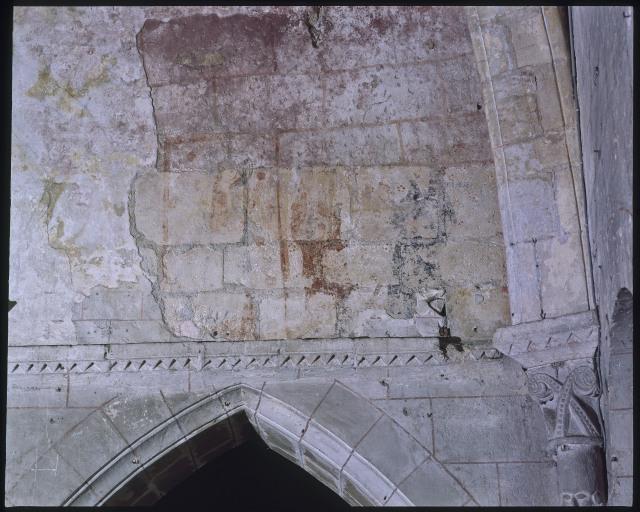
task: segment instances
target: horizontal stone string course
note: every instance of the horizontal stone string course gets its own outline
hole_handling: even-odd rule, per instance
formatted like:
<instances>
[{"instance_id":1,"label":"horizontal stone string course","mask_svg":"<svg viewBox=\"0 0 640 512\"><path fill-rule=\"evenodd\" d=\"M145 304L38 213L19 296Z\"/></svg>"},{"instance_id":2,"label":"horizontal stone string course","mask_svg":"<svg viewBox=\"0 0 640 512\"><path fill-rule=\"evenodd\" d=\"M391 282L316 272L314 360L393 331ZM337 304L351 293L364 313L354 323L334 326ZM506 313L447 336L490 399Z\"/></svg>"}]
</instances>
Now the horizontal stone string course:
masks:
<instances>
[{"instance_id":1,"label":"horizontal stone string course","mask_svg":"<svg viewBox=\"0 0 640 512\"><path fill-rule=\"evenodd\" d=\"M56 373L61 374L153 371L208 370L257 370L269 368L354 368L437 365L469 360L476 361L489 361L499 359L503 356L498 350L483 343L453 346L430 339L425 340L422 347L416 347L416 339L404 349L400 346L388 348L383 340L374 343L346 348L332 347L327 344L325 348L309 346L308 351L299 346L290 351L277 342L264 349L251 350L250 343L220 343L192 344L191 350L180 350L181 347L163 347L161 355L151 347L139 345L134 348L137 354L127 357L118 356L106 348L103 357L57 360L39 357L36 350L11 350L9 357L9 375ZM314 343L302 341L301 345Z\"/></svg>"}]
</instances>

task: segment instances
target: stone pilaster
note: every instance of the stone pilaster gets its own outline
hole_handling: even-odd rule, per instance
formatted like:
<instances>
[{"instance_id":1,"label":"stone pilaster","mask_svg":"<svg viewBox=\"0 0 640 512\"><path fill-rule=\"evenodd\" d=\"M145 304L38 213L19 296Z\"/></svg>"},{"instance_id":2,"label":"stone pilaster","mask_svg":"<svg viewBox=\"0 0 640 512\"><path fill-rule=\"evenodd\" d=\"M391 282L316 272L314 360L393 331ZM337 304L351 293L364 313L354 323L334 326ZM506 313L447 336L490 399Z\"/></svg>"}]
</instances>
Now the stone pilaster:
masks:
<instances>
[{"instance_id":1,"label":"stone pilaster","mask_svg":"<svg viewBox=\"0 0 640 512\"><path fill-rule=\"evenodd\" d=\"M595 358L595 352L598 345L598 322L595 312L591 311L573 315L512 326L498 330L494 337L494 347L520 363L527 375L529 393L540 405L546 421L549 453L557 463L560 495L562 505L602 505L606 496L605 481L602 424L599 402L601 392Z\"/></svg>"}]
</instances>

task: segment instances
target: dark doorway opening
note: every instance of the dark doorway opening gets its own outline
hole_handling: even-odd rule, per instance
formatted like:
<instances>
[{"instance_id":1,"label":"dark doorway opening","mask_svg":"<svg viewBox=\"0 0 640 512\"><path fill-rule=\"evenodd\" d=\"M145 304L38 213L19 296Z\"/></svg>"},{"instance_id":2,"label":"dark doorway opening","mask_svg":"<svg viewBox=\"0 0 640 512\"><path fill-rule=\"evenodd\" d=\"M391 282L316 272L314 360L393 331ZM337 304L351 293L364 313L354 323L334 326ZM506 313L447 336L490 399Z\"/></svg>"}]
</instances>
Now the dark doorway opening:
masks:
<instances>
[{"instance_id":1,"label":"dark doorway opening","mask_svg":"<svg viewBox=\"0 0 640 512\"><path fill-rule=\"evenodd\" d=\"M213 459L179 484L153 506L165 510L179 510L191 505L213 507L219 510L316 510L329 511L350 509L349 505L335 493L301 468L270 449L257 435L253 435L246 442Z\"/></svg>"}]
</instances>

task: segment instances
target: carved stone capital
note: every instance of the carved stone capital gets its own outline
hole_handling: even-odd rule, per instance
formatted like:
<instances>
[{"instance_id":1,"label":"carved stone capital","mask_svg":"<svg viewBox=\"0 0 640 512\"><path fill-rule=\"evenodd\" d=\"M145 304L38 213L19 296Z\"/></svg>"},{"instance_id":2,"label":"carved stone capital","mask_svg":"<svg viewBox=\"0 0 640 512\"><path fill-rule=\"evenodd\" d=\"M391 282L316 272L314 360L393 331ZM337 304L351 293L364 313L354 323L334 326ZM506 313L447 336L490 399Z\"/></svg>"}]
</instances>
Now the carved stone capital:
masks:
<instances>
[{"instance_id":1,"label":"carved stone capital","mask_svg":"<svg viewBox=\"0 0 640 512\"><path fill-rule=\"evenodd\" d=\"M538 402L544 415L548 437L548 451L557 463L561 504L570 506L603 505L605 493L605 480L602 425L599 403L601 390L594 358L599 339L597 315L592 311L499 329L494 336L494 347L504 354L518 361L526 372L528 391L532 398Z\"/></svg>"}]
</instances>

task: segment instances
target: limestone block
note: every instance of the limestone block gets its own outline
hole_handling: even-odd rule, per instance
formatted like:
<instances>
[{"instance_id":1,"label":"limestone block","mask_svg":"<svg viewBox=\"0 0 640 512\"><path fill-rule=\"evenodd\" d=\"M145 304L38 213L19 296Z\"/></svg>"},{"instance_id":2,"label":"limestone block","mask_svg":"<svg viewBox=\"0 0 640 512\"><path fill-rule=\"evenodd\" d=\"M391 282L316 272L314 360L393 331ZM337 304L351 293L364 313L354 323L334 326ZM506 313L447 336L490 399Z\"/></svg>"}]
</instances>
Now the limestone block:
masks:
<instances>
[{"instance_id":1,"label":"limestone block","mask_svg":"<svg viewBox=\"0 0 640 512\"><path fill-rule=\"evenodd\" d=\"M183 16L174 17L165 22L154 19L146 20L139 37L139 43L144 60L150 85L161 83L187 81L197 78L209 78L216 76L245 75L272 71L274 66L271 39L282 31L278 28L286 25L286 16L269 13L264 13L259 17L239 13L231 16L220 16L216 14Z\"/></svg>"},{"instance_id":2,"label":"limestone block","mask_svg":"<svg viewBox=\"0 0 640 512\"><path fill-rule=\"evenodd\" d=\"M609 368L608 372L610 376L615 376L614 380L609 377L609 382L607 383L609 406L612 409L633 408L633 383L631 377L633 374L633 360L630 354L613 354L609 355Z\"/></svg>"},{"instance_id":3,"label":"limestone block","mask_svg":"<svg viewBox=\"0 0 640 512\"><path fill-rule=\"evenodd\" d=\"M10 375L9 373L7 384L7 407L65 407L67 404L68 382L66 376L62 374Z\"/></svg>"},{"instance_id":4,"label":"limestone block","mask_svg":"<svg viewBox=\"0 0 640 512\"><path fill-rule=\"evenodd\" d=\"M431 417L432 417L431 403L429 399L402 399L386 400L375 400L376 405L382 409L428 450L433 452L433 434Z\"/></svg>"},{"instance_id":5,"label":"limestone block","mask_svg":"<svg viewBox=\"0 0 640 512\"><path fill-rule=\"evenodd\" d=\"M91 413L91 409L53 408L39 409L20 409L8 408L7 412L6 435L6 456L7 466L11 469L5 473L5 489L9 492L17 482L22 479L33 482L36 477L36 463L42 454L46 454L49 449L59 441L64 434L87 417ZM43 473L37 473L38 477Z\"/></svg>"},{"instance_id":6,"label":"limestone block","mask_svg":"<svg viewBox=\"0 0 640 512\"><path fill-rule=\"evenodd\" d=\"M248 186L247 229L250 241L257 244L265 243L283 239L284 228L280 214L279 200L280 196L279 191L280 181L278 171L259 169L249 173Z\"/></svg>"},{"instance_id":7,"label":"limestone block","mask_svg":"<svg viewBox=\"0 0 640 512\"><path fill-rule=\"evenodd\" d=\"M132 444L159 424L170 418L172 414L160 393L137 393L119 396L105 405L103 411L126 440L128 444Z\"/></svg>"},{"instance_id":8,"label":"limestone block","mask_svg":"<svg viewBox=\"0 0 640 512\"><path fill-rule=\"evenodd\" d=\"M633 434L634 430L633 425L633 409L622 410L609 411L609 450L608 456L611 462L611 471L617 475L633 475Z\"/></svg>"},{"instance_id":9,"label":"limestone block","mask_svg":"<svg viewBox=\"0 0 640 512\"><path fill-rule=\"evenodd\" d=\"M269 135L261 136L253 134L234 134L229 137L229 160L232 166L242 169L252 169L266 167L272 167L276 165L276 157L275 138Z\"/></svg>"},{"instance_id":10,"label":"limestone block","mask_svg":"<svg viewBox=\"0 0 640 512\"><path fill-rule=\"evenodd\" d=\"M340 493L340 472L338 467L330 460L317 450L307 445L303 441L301 444L302 459L304 464L304 469L335 492Z\"/></svg>"},{"instance_id":11,"label":"limestone block","mask_svg":"<svg viewBox=\"0 0 640 512\"><path fill-rule=\"evenodd\" d=\"M581 254L579 234L570 234L563 237L558 236L551 239L538 241L536 248L540 269L542 308L550 318L588 310L588 301L585 277L584 264Z\"/></svg>"},{"instance_id":12,"label":"limestone block","mask_svg":"<svg viewBox=\"0 0 640 512\"><path fill-rule=\"evenodd\" d=\"M538 320L542 309L542 303L540 297L540 286L535 271L537 262L534 243L521 243L506 245L506 259L511 318L512 324L516 324Z\"/></svg>"},{"instance_id":13,"label":"limestone block","mask_svg":"<svg viewBox=\"0 0 640 512\"><path fill-rule=\"evenodd\" d=\"M298 410L276 399L263 395L256 413L256 417L260 423L265 418L272 424L277 425L278 430L282 430L288 437L297 440L303 435L309 418ZM297 448L293 454L297 454Z\"/></svg>"},{"instance_id":14,"label":"limestone block","mask_svg":"<svg viewBox=\"0 0 640 512\"><path fill-rule=\"evenodd\" d=\"M367 241L394 241L401 237L420 237L428 239L437 237L440 218L441 199L434 183L436 179L435 172L427 168L388 167L383 169L372 167L364 167L353 170L354 190L352 195L351 218L354 238Z\"/></svg>"},{"instance_id":15,"label":"limestone block","mask_svg":"<svg viewBox=\"0 0 640 512\"><path fill-rule=\"evenodd\" d=\"M451 113L466 112L464 113L476 112L479 110L478 105L482 106L483 102L482 91L477 66L471 55L468 54L458 58L444 61L439 64L440 72L446 83L447 107L447 111Z\"/></svg>"},{"instance_id":16,"label":"limestone block","mask_svg":"<svg viewBox=\"0 0 640 512\"><path fill-rule=\"evenodd\" d=\"M497 464L446 464L445 466L473 497L476 502L481 506L499 506L499 496Z\"/></svg>"},{"instance_id":17,"label":"limestone block","mask_svg":"<svg viewBox=\"0 0 640 512\"><path fill-rule=\"evenodd\" d=\"M229 246L225 248L224 265L224 278L225 284L235 284L254 289L264 289L281 288L283 284L283 273L281 267L281 249L279 244L270 244L257 246Z\"/></svg>"},{"instance_id":18,"label":"limestone block","mask_svg":"<svg viewBox=\"0 0 640 512\"><path fill-rule=\"evenodd\" d=\"M315 73L322 68L322 50L312 45L308 27L302 18L297 20L290 20L286 30L281 33L278 43L274 46L275 62L276 69L282 74L310 72Z\"/></svg>"},{"instance_id":19,"label":"limestone block","mask_svg":"<svg viewBox=\"0 0 640 512\"><path fill-rule=\"evenodd\" d=\"M186 392L188 388L188 371L173 371L171 372L153 372L145 373L144 378L140 379L140 374L136 372L88 373L69 373L69 407L98 407L117 396L137 391L160 390L164 392Z\"/></svg>"},{"instance_id":20,"label":"limestone block","mask_svg":"<svg viewBox=\"0 0 640 512\"><path fill-rule=\"evenodd\" d=\"M156 123L158 132L163 137L169 137L187 141L194 135L221 133L224 129L216 115L216 106L213 85L202 80L192 84L180 85L171 84L160 87L155 87L151 90L154 101Z\"/></svg>"},{"instance_id":21,"label":"limestone block","mask_svg":"<svg viewBox=\"0 0 640 512\"><path fill-rule=\"evenodd\" d=\"M559 494L557 488L557 479L556 470L552 462L544 462L540 463L520 463L498 464L501 504L505 506L559 506Z\"/></svg>"},{"instance_id":22,"label":"limestone block","mask_svg":"<svg viewBox=\"0 0 640 512\"><path fill-rule=\"evenodd\" d=\"M489 143L489 135L487 123L484 115L480 110L475 112L447 120L445 132L444 130L446 152L441 157L441 162L446 165L470 162L489 162L493 160L491 149Z\"/></svg>"},{"instance_id":23,"label":"limestone block","mask_svg":"<svg viewBox=\"0 0 640 512\"><path fill-rule=\"evenodd\" d=\"M127 443L102 411L95 411L66 435L56 446L56 451L81 475L88 477L103 467L114 455L127 448Z\"/></svg>"},{"instance_id":24,"label":"limestone block","mask_svg":"<svg viewBox=\"0 0 640 512\"><path fill-rule=\"evenodd\" d=\"M362 165L390 165L399 163L401 159L401 151L396 127L391 125L357 128L344 128L326 131L323 138L326 150L326 160L329 165L357 166Z\"/></svg>"},{"instance_id":25,"label":"limestone block","mask_svg":"<svg viewBox=\"0 0 640 512\"><path fill-rule=\"evenodd\" d=\"M614 506L632 506L633 500L633 477L617 477L611 479L612 487L609 498L608 504Z\"/></svg>"},{"instance_id":26,"label":"limestone block","mask_svg":"<svg viewBox=\"0 0 640 512\"><path fill-rule=\"evenodd\" d=\"M438 118L432 120L403 122L399 124L399 128L404 151L404 159L411 164L421 164L429 166L437 165L440 161L441 155L446 151L444 133L446 127L446 123Z\"/></svg>"},{"instance_id":27,"label":"limestone block","mask_svg":"<svg viewBox=\"0 0 640 512\"><path fill-rule=\"evenodd\" d=\"M201 397L197 402L185 408L188 403L182 400L177 401L178 396L174 395L172 399L172 414L174 414L182 432L184 433L185 437L190 438L203 429L213 428L214 425L223 424L222 428L215 430L220 433L229 431L228 437L232 437L226 411L221 397L216 394L212 395L199 392L198 396Z\"/></svg>"},{"instance_id":28,"label":"limestone block","mask_svg":"<svg viewBox=\"0 0 640 512\"><path fill-rule=\"evenodd\" d=\"M290 75L276 75L268 78L269 98L264 110L272 127L277 130L286 130L320 128L325 126L326 121L323 115L323 98L324 80L315 74L292 74Z\"/></svg>"},{"instance_id":29,"label":"limestone block","mask_svg":"<svg viewBox=\"0 0 640 512\"><path fill-rule=\"evenodd\" d=\"M389 289L394 287L382 287L374 289L355 289L345 298L339 309L339 327L341 335L353 337L385 337L389 336L400 337L427 336L437 336L439 331L438 319L429 318L424 311L420 312L415 311L417 299L411 294L406 295L402 304L397 304L405 313L399 314L400 309L393 310L391 303Z\"/></svg>"},{"instance_id":30,"label":"limestone block","mask_svg":"<svg viewBox=\"0 0 640 512\"><path fill-rule=\"evenodd\" d=\"M308 293L300 292L285 292L281 295L262 298L260 305L260 335L261 339L300 338L315 338L331 336L335 334L336 315L335 300L333 296L320 292Z\"/></svg>"},{"instance_id":31,"label":"limestone block","mask_svg":"<svg viewBox=\"0 0 640 512\"><path fill-rule=\"evenodd\" d=\"M516 57L514 49L511 42L511 35L508 27L498 21L481 22L482 37L489 69L490 78L506 71L513 70L516 66Z\"/></svg>"},{"instance_id":32,"label":"limestone block","mask_svg":"<svg viewBox=\"0 0 640 512\"><path fill-rule=\"evenodd\" d=\"M370 462L390 480L397 485L401 483L424 459L424 449L419 443L388 416L385 416L375 424L358 445L355 452Z\"/></svg>"},{"instance_id":33,"label":"limestone block","mask_svg":"<svg viewBox=\"0 0 640 512\"><path fill-rule=\"evenodd\" d=\"M345 6L333 6L326 8L325 15L332 25L331 34L331 44L318 44L321 54L320 59L324 70L340 70L363 66L370 66L394 62L394 49L392 30L376 29L376 22L372 23L374 28L370 28L373 20L377 18L383 27L391 25L389 19L385 14L384 8L378 8L373 11L362 9L353 10ZM358 37L362 31L366 31L368 37Z\"/></svg>"},{"instance_id":34,"label":"limestone block","mask_svg":"<svg viewBox=\"0 0 640 512\"><path fill-rule=\"evenodd\" d=\"M120 452L118 457L110 462L108 470L103 472L95 479L91 479L91 490L97 495L101 497L105 497L119 485L128 476L132 476L132 472L139 468L139 464L134 463L135 457L134 453L128 448ZM93 494L87 495L83 492L73 500L73 506L94 506L98 503L90 501ZM139 472L136 476L140 476ZM141 477L144 479L146 475ZM156 494L154 490L152 494Z\"/></svg>"},{"instance_id":35,"label":"limestone block","mask_svg":"<svg viewBox=\"0 0 640 512\"><path fill-rule=\"evenodd\" d=\"M278 136L277 141L277 147L279 148L278 159L278 164L284 167L304 167L328 165L329 161L326 144L325 131L303 131L301 132L285 132Z\"/></svg>"},{"instance_id":36,"label":"limestone block","mask_svg":"<svg viewBox=\"0 0 640 512\"><path fill-rule=\"evenodd\" d=\"M331 75L331 80L327 81L326 103L328 124L332 126L341 126L359 124L379 124L401 119L432 116L439 113L445 97L444 83L434 64L426 63L400 67L383 67L359 69ZM424 96L415 95L417 90L424 91Z\"/></svg>"},{"instance_id":37,"label":"limestone block","mask_svg":"<svg viewBox=\"0 0 640 512\"><path fill-rule=\"evenodd\" d=\"M540 121L537 98L534 94L531 94L508 98L503 100L496 100L496 108L499 120L503 143L508 144L513 142L531 139L539 136L543 134L543 129Z\"/></svg>"},{"instance_id":38,"label":"limestone block","mask_svg":"<svg viewBox=\"0 0 640 512\"><path fill-rule=\"evenodd\" d=\"M75 327L76 341L81 344L101 344L108 343L112 332L110 320L76 320L73 322Z\"/></svg>"},{"instance_id":39,"label":"limestone block","mask_svg":"<svg viewBox=\"0 0 640 512\"><path fill-rule=\"evenodd\" d=\"M482 339L490 339L497 328L508 325L510 321L508 299L508 294L505 285L489 283L483 283L465 287L457 287L447 292L447 316L448 324L452 334L465 340Z\"/></svg>"},{"instance_id":40,"label":"limestone block","mask_svg":"<svg viewBox=\"0 0 640 512\"><path fill-rule=\"evenodd\" d=\"M537 405L529 397L514 396L510 397L454 398L432 400L435 452L440 460L448 462L459 462L524 461L528 460L539 461L545 459L546 433L542 417ZM473 423L468 421L468 417L474 417Z\"/></svg>"},{"instance_id":41,"label":"limestone block","mask_svg":"<svg viewBox=\"0 0 640 512\"><path fill-rule=\"evenodd\" d=\"M135 194L136 198L135 215L137 228L145 237L158 244L167 245L201 243L199 244L237 242L242 239L244 227L243 202L243 178L237 171L227 170L212 175L196 173L183 174L167 173L151 173L143 175L135 183ZM156 210L160 204L160 215Z\"/></svg>"},{"instance_id":42,"label":"limestone block","mask_svg":"<svg viewBox=\"0 0 640 512\"><path fill-rule=\"evenodd\" d=\"M564 113L560 99L555 65L547 64L535 66L536 84L538 103L541 121L541 125L545 133L563 129L565 125ZM573 85L570 81L571 87Z\"/></svg>"},{"instance_id":43,"label":"limestone block","mask_svg":"<svg viewBox=\"0 0 640 512\"><path fill-rule=\"evenodd\" d=\"M501 101L520 96L525 96L529 94L536 94L537 90L537 68L526 67L522 69L518 68L506 71L492 77L491 84L494 97L496 101ZM547 67L552 68L549 64L545 68Z\"/></svg>"},{"instance_id":44,"label":"limestone block","mask_svg":"<svg viewBox=\"0 0 640 512\"><path fill-rule=\"evenodd\" d=\"M398 279L394 273L393 264L393 246L386 244L365 245L352 243L341 250L325 252L322 260L324 272L323 276L326 281L351 284L358 286L365 286L373 284L380 285L398 284Z\"/></svg>"},{"instance_id":45,"label":"limestone block","mask_svg":"<svg viewBox=\"0 0 640 512\"><path fill-rule=\"evenodd\" d=\"M380 417L382 413L370 404L341 385L336 383L325 397L312 416L313 421L329 430L349 445L354 446Z\"/></svg>"},{"instance_id":46,"label":"limestone block","mask_svg":"<svg viewBox=\"0 0 640 512\"><path fill-rule=\"evenodd\" d=\"M528 17L517 19L508 19L506 22L509 26L512 37L513 46L515 51L517 66L522 67L551 62L551 54L544 21L540 8L537 14Z\"/></svg>"},{"instance_id":47,"label":"limestone block","mask_svg":"<svg viewBox=\"0 0 640 512\"><path fill-rule=\"evenodd\" d=\"M336 170L331 168L316 168L300 171L293 169L281 169L278 176L280 185L279 198L279 216L283 231L281 239L294 240L327 240L340 238L340 228L341 210L348 207L348 197L346 190L338 188L337 175Z\"/></svg>"},{"instance_id":48,"label":"limestone block","mask_svg":"<svg viewBox=\"0 0 640 512\"><path fill-rule=\"evenodd\" d=\"M250 296L245 293L211 292L196 293L193 297L168 296L164 300L166 317L168 326L176 335L199 339L221 339L232 340L255 339L257 312Z\"/></svg>"},{"instance_id":49,"label":"limestone block","mask_svg":"<svg viewBox=\"0 0 640 512\"><path fill-rule=\"evenodd\" d=\"M440 274L444 283L450 288L461 286L492 284L497 287L503 282L505 271L500 257L504 250L502 246L495 242L488 241L464 240L459 242L450 241L440 249L437 260Z\"/></svg>"},{"instance_id":50,"label":"limestone block","mask_svg":"<svg viewBox=\"0 0 640 512\"><path fill-rule=\"evenodd\" d=\"M568 163L568 155L566 150L564 136L560 134L545 134L545 136L537 138L531 141L517 143L504 146L504 151L505 161L510 178L517 179L539 178L550 172L551 169Z\"/></svg>"},{"instance_id":51,"label":"limestone block","mask_svg":"<svg viewBox=\"0 0 640 512\"><path fill-rule=\"evenodd\" d=\"M569 233L579 233L581 228L579 217L579 210L575 200L574 179L581 175L580 169L573 169L567 164L553 168L554 192L554 198L557 204L558 216L559 223L563 231Z\"/></svg>"},{"instance_id":52,"label":"limestone block","mask_svg":"<svg viewBox=\"0 0 640 512\"><path fill-rule=\"evenodd\" d=\"M163 291L176 293L185 292L211 291L222 288L223 280L223 251L204 247L195 247L186 251L172 250L166 253L163 258L164 275L160 285Z\"/></svg>"},{"instance_id":53,"label":"limestone block","mask_svg":"<svg viewBox=\"0 0 640 512\"><path fill-rule=\"evenodd\" d=\"M111 320L109 323L110 333L108 339L109 343L134 343L157 342L168 341L176 338L170 332L162 321L156 320L143 320L129 321ZM100 337L94 342L106 343L105 338Z\"/></svg>"},{"instance_id":54,"label":"limestone block","mask_svg":"<svg viewBox=\"0 0 640 512\"><path fill-rule=\"evenodd\" d=\"M196 136L185 138L177 138L164 141L164 152L161 167L164 171L179 172L193 172L211 173L221 170L227 160L229 142L227 137L221 134L210 136Z\"/></svg>"},{"instance_id":55,"label":"limestone block","mask_svg":"<svg viewBox=\"0 0 640 512\"><path fill-rule=\"evenodd\" d=\"M440 464L429 458L418 468L398 487L400 491L416 505L429 506L459 506L469 500L470 496ZM423 482L429 482L429 486L425 486Z\"/></svg>"},{"instance_id":56,"label":"limestone block","mask_svg":"<svg viewBox=\"0 0 640 512\"><path fill-rule=\"evenodd\" d=\"M368 506L378 506L382 505L394 490L394 484L374 466L370 464L367 460L356 452L354 452L342 469L342 478L343 496L348 502Z\"/></svg>"},{"instance_id":57,"label":"limestone block","mask_svg":"<svg viewBox=\"0 0 640 512\"><path fill-rule=\"evenodd\" d=\"M389 367L388 394L389 399L399 398L403 399L437 397L446 398L451 397L505 394L522 395L527 394L526 384L522 367L514 361L509 361L505 358L492 365L486 365L476 362L427 366L419 367L419 374L412 374L407 367ZM431 421L436 421L434 403L434 416Z\"/></svg>"},{"instance_id":58,"label":"limestone block","mask_svg":"<svg viewBox=\"0 0 640 512\"><path fill-rule=\"evenodd\" d=\"M39 456L34 464L33 471L21 478L13 488L7 490L7 497L22 506L45 506L53 504L61 505L71 492L81 486L84 481L85 477L77 473L71 465L66 462L53 448Z\"/></svg>"},{"instance_id":59,"label":"limestone block","mask_svg":"<svg viewBox=\"0 0 640 512\"><path fill-rule=\"evenodd\" d=\"M556 235L559 231L558 205L554 201L553 183L545 175L538 178L525 180L509 181L509 194L512 201L517 203L519 207L511 209L511 217L513 221L513 241L517 243Z\"/></svg>"},{"instance_id":60,"label":"limestone block","mask_svg":"<svg viewBox=\"0 0 640 512\"><path fill-rule=\"evenodd\" d=\"M147 470L155 463L161 461L154 469L159 472L161 467L171 459L192 458L184 453L186 448L184 435L176 419L172 418L156 427L137 440L131 447L133 453L139 464L144 465ZM161 460L166 457L164 461Z\"/></svg>"},{"instance_id":61,"label":"limestone block","mask_svg":"<svg viewBox=\"0 0 640 512\"><path fill-rule=\"evenodd\" d=\"M119 288L113 289L102 287L96 287L89 297L84 299L82 305L82 317L86 320L114 319L127 320L135 320L141 318L142 302L142 294L137 290L130 290Z\"/></svg>"},{"instance_id":62,"label":"limestone block","mask_svg":"<svg viewBox=\"0 0 640 512\"><path fill-rule=\"evenodd\" d=\"M401 63L428 60L432 60L466 54L470 54L472 50L468 35L468 29L463 9L458 6L412 6L398 9L394 14L394 22L403 28L398 30L395 42L396 59Z\"/></svg>"},{"instance_id":63,"label":"limestone block","mask_svg":"<svg viewBox=\"0 0 640 512\"><path fill-rule=\"evenodd\" d=\"M288 431L280 428L278 424L271 421L260 414L256 414L255 418L262 438L268 445L272 449L292 462L299 465L300 463L299 449L298 445L299 435L293 435Z\"/></svg>"},{"instance_id":64,"label":"limestone block","mask_svg":"<svg viewBox=\"0 0 640 512\"><path fill-rule=\"evenodd\" d=\"M293 407L305 415L310 416L329 390L333 383L317 379L308 379L295 382L285 382L269 383L263 388L262 393L277 399Z\"/></svg>"},{"instance_id":65,"label":"limestone block","mask_svg":"<svg viewBox=\"0 0 640 512\"><path fill-rule=\"evenodd\" d=\"M215 80L217 112L220 123L224 131L235 132L268 132L272 127L272 122L268 106L268 95L269 85L266 78L262 76L248 76L242 77L219 78Z\"/></svg>"},{"instance_id":66,"label":"limestone block","mask_svg":"<svg viewBox=\"0 0 640 512\"><path fill-rule=\"evenodd\" d=\"M322 480L327 482L329 486L338 490L340 489L340 471L351 455L353 448L337 437L328 430L322 427L312 419L306 428L305 432L301 439L300 446L305 466L312 470L314 474L318 474Z\"/></svg>"},{"instance_id":67,"label":"limestone block","mask_svg":"<svg viewBox=\"0 0 640 512\"><path fill-rule=\"evenodd\" d=\"M453 241L482 238L497 241L502 238L502 227L495 180L495 169L493 165L469 164L462 166L446 167L444 174L444 190L446 210L444 217L444 227L448 240Z\"/></svg>"}]
</instances>

